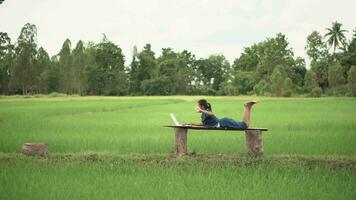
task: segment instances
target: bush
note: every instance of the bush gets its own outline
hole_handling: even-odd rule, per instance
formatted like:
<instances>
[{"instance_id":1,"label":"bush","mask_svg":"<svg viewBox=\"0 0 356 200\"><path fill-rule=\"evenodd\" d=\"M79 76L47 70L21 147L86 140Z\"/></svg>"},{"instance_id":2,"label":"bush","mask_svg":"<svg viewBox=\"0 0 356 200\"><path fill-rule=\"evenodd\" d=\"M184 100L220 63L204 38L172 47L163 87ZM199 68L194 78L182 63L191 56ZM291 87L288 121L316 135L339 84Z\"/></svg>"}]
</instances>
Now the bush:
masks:
<instances>
[{"instance_id":1,"label":"bush","mask_svg":"<svg viewBox=\"0 0 356 200\"><path fill-rule=\"evenodd\" d=\"M311 92L312 90L313 89L318 86L316 79L316 75L312 70L308 70L305 75L304 79L304 83L305 91L307 92Z\"/></svg>"},{"instance_id":2,"label":"bush","mask_svg":"<svg viewBox=\"0 0 356 200\"><path fill-rule=\"evenodd\" d=\"M238 90L233 92L235 92L235 94L246 94L251 91L253 90L254 80L254 73L252 72L243 71L237 70L234 74L231 84L233 86L234 90Z\"/></svg>"},{"instance_id":3,"label":"bush","mask_svg":"<svg viewBox=\"0 0 356 200\"><path fill-rule=\"evenodd\" d=\"M356 97L356 66L352 66L349 71L348 74L348 88L351 96Z\"/></svg>"},{"instance_id":4,"label":"bush","mask_svg":"<svg viewBox=\"0 0 356 200\"><path fill-rule=\"evenodd\" d=\"M343 75L343 72L342 67L338 62L337 64L330 66L328 70L328 79L330 87L333 91L333 95L338 96L343 93L340 91L340 87L345 84L345 79Z\"/></svg>"},{"instance_id":5,"label":"bush","mask_svg":"<svg viewBox=\"0 0 356 200\"><path fill-rule=\"evenodd\" d=\"M220 89L217 94L220 95L234 96L239 95L239 93L238 88L234 87L231 82L222 82L224 83L220 84Z\"/></svg>"},{"instance_id":6,"label":"bush","mask_svg":"<svg viewBox=\"0 0 356 200\"><path fill-rule=\"evenodd\" d=\"M197 89L198 93L198 94L203 95L210 95L214 96L217 95L217 91L212 88L213 87L206 85L202 85L204 86L199 86L198 91Z\"/></svg>"},{"instance_id":7,"label":"bush","mask_svg":"<svg viewBox=\"0 0 356 200\"><path fill-rule=\"evenodd\" d=\"M270 94L270 88L269 84L270 85L267 81L263 80L261 80L258 84L254 86L254 93L257 95L262 96L260 95L265 96L269 96Z\"/></svg>"},{"instance_id":8,"label":"bush","mask_svg":"<svg viewBox=\"0 0 356 200\"><path fill-rule=\"evenodd\" d=\"M41 98L46 96L42 94L35 94L37 95L33 95L33 97L37 98Z\"/></svg>"},{"instance_id":9,"label":"bush","mask_svg":"<svg viewBox=\"0 0 356 200\"><path fill-rule=\"evenodd\" d=\"M322 89L320 87L316 87L312 89L310 93L310 96L313 97L321 97L322 93Z\"/></svg>"},{"instance_id":10,"label":"bush","mask_svg":"<svg viewBox=\"0 0 356 200\"><path fill-rule=\"evenodd\" d=\"M288 97L292 96L293 92L293 84L291 79L290 78L286 78L284 82L284 85L282 94L284 97Z\"/></svg>"},{"instance_id":11,"label":"bush","mask_svg":"<svg viewBox=\"0 0 356 200\"><path fill-rule=\"evenodd\" d=\"M54 92L52 92L47 96L52 97L64 97L68 95L66 94Z\"/></svg>"}]
</instances>

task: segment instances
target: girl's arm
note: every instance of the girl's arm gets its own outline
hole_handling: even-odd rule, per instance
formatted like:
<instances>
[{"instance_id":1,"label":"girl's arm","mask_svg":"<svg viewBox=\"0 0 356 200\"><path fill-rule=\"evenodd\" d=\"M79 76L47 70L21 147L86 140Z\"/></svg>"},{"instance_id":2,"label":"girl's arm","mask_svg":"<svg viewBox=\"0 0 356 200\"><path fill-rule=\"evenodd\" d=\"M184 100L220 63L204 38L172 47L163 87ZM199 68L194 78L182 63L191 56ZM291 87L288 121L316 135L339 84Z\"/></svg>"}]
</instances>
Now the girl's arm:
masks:
<instances>
[{"instance_id":1,"label":"girl's arm","mask_svg":"<svg viewBox=\"0 0 356 200\"><path fill-rule=\"evenodd\" d=\"M198 107L197 107L196 111L200 113L204 113L209 116L213 116L215 114L210 111L204 110Z\"/></svg>"},{"instance_id":2,"label":"girl's arm","mask_svg":"<svg viewBox=\"0 0 356 200\"><path fill-rule=\"evenodd\" d=\"M204 125L200 122L196 123L185 123L182 125L189 125L200 126Z\"/></svg>"}]
</instances>

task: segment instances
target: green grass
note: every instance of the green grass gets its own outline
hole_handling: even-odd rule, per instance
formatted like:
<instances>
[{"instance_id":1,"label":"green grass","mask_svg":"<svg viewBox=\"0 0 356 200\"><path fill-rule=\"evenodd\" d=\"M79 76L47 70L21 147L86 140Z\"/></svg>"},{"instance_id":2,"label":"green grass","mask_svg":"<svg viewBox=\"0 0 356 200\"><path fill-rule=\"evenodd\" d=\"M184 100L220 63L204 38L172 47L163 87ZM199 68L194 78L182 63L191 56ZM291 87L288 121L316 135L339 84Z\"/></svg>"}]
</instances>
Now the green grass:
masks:
<instances>
[{"instance_id":1,"label":"green grass","mask_svg":"<svg viewBox=\"0 0 356 200\"><path fill-rule=\"evenodd\" d=\"M254 160L229 158L221 159L217 157L169 158L162 156L146 156L132 155L128 157L124 157L99 155L97 161L87 161L83 155L67 155L63 157L56 157L48 159L36 158L24 158L20 156L10 157L0 160L0 185L0 199L21 199L25 197L32 199L304 199L352 199L356 196L355 185L356 173L355 169L345 168L345 162L337 162L342 168L331 170L327 164L316 164L312 162L296 162L292 163L282 159L272 160L268 162Z\"/></svg>"},{"instance_id":2,"label":"green grass","mask_svg":"<svg viewBox=\"0 0 356 200\"><path fill-rule=\"evenodd\" d=\"M356 130L356 102L354 98L260 98L261 102L252 111L252 126L270 128L263 136L265 155L261 162L253 164L244 160L245 138L243 132L197 131L189 130L188 147L190 152L195 151L199 155L182 158L173 158L167 157L173 146L173 129L162 127L172 123L167 113L175 113L181 122L198 122L201 116L194 112L196 101L201 97L189 96L149 97L52 97L43 96L31 98L0 97L0 199L184 199L354 199L356 195ZM214 113L219 117L230 117L239 120L242 116L242 102L252 97L206 97L212 103ZM21 155L21 145L27 142L44 142L49 144L50 158L27 158ZM95 161L88 161L85 156L88 152L97 153L99 158Z\"/></svg>"},{"instance_id":3,"label":"green grass","mask_svg":"<svg viewBox=\"0 0 356 200\"><path fill-rule=\"evenodd\" d=\"M200 115L194 112L195 103L198 97L140 98L84 98L77 97L73 98L5 99L0 101L0 152L19 152L22 143L29 142L45 142L49 144L50 152L83 152L92 151L99 152L134 153L166 153L171 150L173 142L173 130L161 126L172 123L167 113L174 112L181 122L200 121ZM268 98L262 100L254 109L252 115L252 126L270 128L263 136L265 155L288 154L315 155L356 155L356 100L351 98L337 99L274 99ZM244 132L198 131L190 131L188 143L190 150L205 153L213 153L236 154L244 151ZM242 98L210 98L214 111L218 117L230 117L240 120L242 116Z\"/></svg>"}]
</instances>

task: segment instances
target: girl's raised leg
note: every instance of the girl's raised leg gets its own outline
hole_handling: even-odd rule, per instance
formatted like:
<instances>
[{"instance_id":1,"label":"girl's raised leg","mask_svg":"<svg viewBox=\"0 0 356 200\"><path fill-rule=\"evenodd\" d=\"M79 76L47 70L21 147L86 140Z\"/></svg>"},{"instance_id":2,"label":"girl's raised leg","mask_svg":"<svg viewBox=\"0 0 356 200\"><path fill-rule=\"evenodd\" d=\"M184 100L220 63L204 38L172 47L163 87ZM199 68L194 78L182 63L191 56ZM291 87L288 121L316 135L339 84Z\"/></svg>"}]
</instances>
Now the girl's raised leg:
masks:
<instances>
[{"instance_id":1,"label":"girl's raised leg","mask_svg":"<svg viewBox=\"0 0 356 200\"><path fill-rule=\"evenodd\" d=\"M243 119L243 123L244 121L249 128L250 122L250 116L251 110L253 105L257 103L257 101L247 101L249 102L245 102L244 105Z\"/></svg>"}]
</instances>

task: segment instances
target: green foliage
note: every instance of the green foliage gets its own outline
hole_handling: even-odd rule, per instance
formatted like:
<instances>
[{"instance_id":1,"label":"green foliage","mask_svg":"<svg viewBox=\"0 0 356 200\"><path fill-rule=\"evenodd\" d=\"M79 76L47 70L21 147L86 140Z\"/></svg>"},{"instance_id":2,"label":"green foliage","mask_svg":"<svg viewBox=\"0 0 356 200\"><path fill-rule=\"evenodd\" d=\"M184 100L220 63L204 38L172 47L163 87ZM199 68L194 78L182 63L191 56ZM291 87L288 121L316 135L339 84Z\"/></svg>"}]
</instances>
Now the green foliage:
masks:
<instances>
[{"instance_id":1,"label":"green foliage","mask_svg":"<svg viewBox=\"0 0 356 200\"><path fill-rule=\"evenodd\" d=\"M14 90L18 91L22 91L22 94L34 93L38 91L39 82L34 78L39 76L38 71L35 66L36 62L37 45L36 40L37 42L37 29L35 25L28 23L27 22L21 30L20 36L18 37L17 42L15 46L15 52L16 54L10 83L10 87Z\"/></svg>"},{"instance_id":2,"label":"green foliage","mask_svg":"<svg viewBox=\"0 0 356 200\"><path fill-rule=\"evenodd\" d=\"M315 62L311 62L311 70L315 73L316 79L316 81L319 87L320 87L323 89L329 87L328 76L328 67L335 63L331 60L331 57L325 57L327 58L323 58L319 61Z\"/></svg>"},{"instance_id":3,"label":"green foliage","mask_svg":"<svg viewBox=\"0 0 356 200\"><path fill-rule=\"evenodd\" d=\"M72 72L73 68L72 65L71 46L71 41L68 39L66 39L63 44L61 49L58 55L59 57L59 92L66 93L70 93L74 92L73 89L72 85L74 77L74 75Z\"/></svg>"},{"instance_id":4,"label":"green foliage","mask_svg":"<svg viewBox=\"0 0 356 200\"><path fill-rule=\"evenodd\" d=\"M305 92L311 93L315 87L320 87L325 95L345 95L347 92L344 84L351 66L356 65L356 35L349 41L345 36L340 23L335 22L326 34L329 44L334 46L334 54L330 55L327 48L327 44L319 32L313 31L307 38L307 43L305 49L311 61L309 70L307 70L305 60L300 57L295 57L286 35L279 33L272 37L245 48L239 57L234 60L232 67L223 55L211 55L206 58L196 58L194 54L186 50L179 52L175 51L171 48L162 48L161 54L156 56L150 44L146 44L140 52L135 46L130 64L125 66L125 58L120 47L107 39L105 35L100 43L78 41L74 49L69 39L65 40L59 53L51 57L41 46L38 50L36 42L37 32L35 25L26 24L23 28L14 48L6 33L0 33L0 88L3 94L18 94L59 92L69 94L92 95L192 95L244 95L249 94L283 96L291 96ZM344 81L340 75L340 70L332 70L337 63L341 63L341 69ZM335 48L341 50L335 53Z\"/></svg>"},{"instance_id":5,"label":"green foliage","mask_svg":"<svg viewBox=\"0 0 356 200\"><path fill-rule=\"evenodd\" d=\"M229 63L223 55L211 55L206 59L201 59L197 61L197 69L199 74L200 72L200 76L199 78L205 86L209 87L210 85L213 90L218 91L221 83L225 81L230 71L230 65Z\"/></svg>"},{"instance_id":6,"label":"green foliage","mask_svg":"<svg viewBox=\"0 0 356 200\"><path fill-rule=\"evenodd\" d=\"M37 54L37 65L36 69L38 70L37 74L40 74L40 76L36 78L38 78L40 88L39 89L41 93L48 93L50 84L50 73L51 67L50 69L51 63L51 61L48 54L44 49L45 48L40 47Z\"/></svg>"},{"instance_id":7,"label":"green foliage","mask_svg":"<svg viewBox=\"0 0 356 200\"><path fill-rule=\"evenodd\" d=\"M322 90L319 86L317 86L311 90L310 95L312 97L320 97L321 96L323 91Z\"/></svg>"},{"instance_id":8,"label":"green foliage","mask_svg":"<svg viewBox=\"0 0 356 200\"><path fill-rule=\"evenodd\" d=\"M84 93L85 83L86 79L85 74L85 69L88 65L88 56L85 51L84 43L80 40L79 40L75 48L72 53L72 64L73 68L72 72L74 76L73 77L73 82L72 86L75 93L82 94Z\"/></svg>"},{"instance_id":9,"label":"green foliage","mask_svg":"<svg viewBox=\"0 0 356 200\"><path fill-rule=\"evenodd\" d=\"M315 31L313 31L307 38L307 44L305 47L306 52L312 61L312 62L316 62L323 58L324 58L328 55L328 51L326 43L323 40L323 38L319 32Z\"/></svg>"},{"instance_id":10,"label":"green foliage","mask_svg":"<svg viewBox=\"0 0 356 200\"><path fill-rule=\"evenodd\" d=\"M283 66L279 65L274 70L271 76L271 92L273 96L282 96L282 95L284 91L284 85L285 81L286 73Z\"/></svg>"},{"instance_id":11,"label":"green foliage","mask_svg":"<svg viewBox=\"0 0 356 200\"><path fill-rule=\"evenodd\" d=\"M316 75L313 70L308 70L305 75L304 85L305 89L307 92L311 92L314 88L318 87L319 89L318 83L316 81Z\"/></svg>"},{"instance_id":12,"label":"green foliage","mask_svg":"<svg viewBox=\"0 0 356 200\"><path fill-rule=\"evenodd\" d=\"M51 94L50 92L48 96L51 97L64 97L68 95L66 94L54 92L51 92Z\"/></svg>"},{"instance_id":13,"label":"green foliage","mask_svg":"<svg viewBox=\"0 0 356 200\"><path fill-rule=\"evenodd\" d=\"M4 95L9 93L9 84L11 77L12 65L13 67L14 61L14 57L15 55L13 51L13 45L11 44L11 40L7 33L1 32L0 33L0 89Z\"/></svg>"},{"instance_id":14,"label":"green foliage","mask_svg":"<svg viewBox=\"0 0 356 200\"><path fill-rule=\"evenodd\" d=\"M354 97L356 97L356 66L352 66L349 71L348 74L348 86L350 94Z\"/></svg>"},{"instance_id":15,"label":"green foliage","mask_svg":"<svg viewBox=\"0 0 356 200\"><path fill-rule=\"evenodd\" d=\"M326 30L328 31L325 35L325 37L329 37L328 38L327 42L329 46L332 46L334 50L333 51L335 55L335 52L336 48L343 46L345 46L346 42L346 38L344 34L348 30L344 30L341 28L342 24L336 21L334 23L333 21L331 28L327 28Z\"/></svg>"},{"instance_id":16,"label":"green foliage","mask_svg":"<svg viewBox=\"0 0 356 200\"><path fill-rule=\"evenodd\" d=\"M284 67L289 67L293 65L294 64L293 53L292 49L288 46L289 44L285 35L281 33L279 33L273 38L269 38L265 41L259 44L260 59L259 63L261 67L266 68L267 75L271 75L273 72L275 67L279 65L286 66Z\"/></svg>"},{"instance_id":17,"label":"green foliage","mask_svg":"<svg viewBox=\"0 0 356 200\"><path fill-rule=\"evenodd\" d=\"M122 95L127 93L127 76L125 72L124 61L124 56L121 49L115 44L108 40L104 34L102 41L99 44L91 46L88 52L91 58L87 68L86 67L87 93L95 95ZM79 82L84 79L79 79L78 82Z\"/></svg>"},{"instance_id":18,"label":"green foliage","mask_svg":"<svg viewBox=\"0 0 356 200\"><path fill-rule=\"evenodd\" d=\"M265 80L264 79L262 80L255 85L253 89L255 94L263 96L269 96L271 91L271 84Z\"/></svg>"},{"instance_id":19,"label":"green foliage","mask_svg":"<svg viewBox=\"0 0 356 200\"><path fill-rule=\"evenodd\" d=\"M293 65L289 67L286 69L287 75L291 80L293 85L294 85L298 87L302 87L304 83L304 78L307 70L305 64L305 60L299 57L297 57L294 61Z\"/></svg>"},{"instance_id":20,"label":"green foliage","mask_svg":"<svg viewBox=\"0 0 356 200\"><path fill-rule=\"evenodd\" d=\"M166 76L162 76L158 78L148 79L143 81L141 85L141 88L143 92L143 95L167 95L171 94L171 90L173 86L174 88L173 82Z\"/></svg>"},{"instance_id":21,"label":"green foliage","mask_svg":"<svg viewBox=\"0 0 356 200\"><path fill-rule=\"evenodd\" d=\"M155 58L155 53L151 50L151 46L150 44L146 44L141 52L137 52L136 46L134 49L133 56L133 58L131 64L131 68L129 73L130 81L129 79L130 85L130 89L131 93L138 95L143 94L142 87L141 85L143 81L147 80L151 78L155 78L158 72L157 66L157 62Z\"/></svg>"},{"instance_id":22,"label":"green foliage","mask_svg":"<svg viewBox=\"0 0 356 200\"><path fill-rule=\"evenodd\" d=\"M252 91L255 84L254 81L254 73L252 72L242 71L238 70L234 72L234 76L232 80L231 85L235 88L238 95L244 94L245 95L250 91Z\"/></svg>"},{"instance_id":23,"label":"green foliage","mask_svg":"<svg viewBox=\"0 0 356 200\"><path fill-rule=\"evenodd\" d=\"M350 42L346 46L348 47L343 52L336 54L336 56L343 68L343 70L345 78L347 77L347 74L351 67L352 66L356 66L356 36L353 36L353 37Z\"/></svg>"},{"instance_id":24,"label":"green foliage","mask_svg":"<svg viewBox=\"0 0 356 200\"><path fill-rule=\"evenodd\" d=\"M323 89L327 88L329 84L328 81L328 66L332 65L333 64L333 60L329 54L327 47L327 45L323 39L323 38L319 32L315 31L313 31L307 38L307 44L305 48L307 54L311 60L311 68L315 75L315 78L318 85L320 87ZM315 87L311 82L310 77L308 77L309 81L307 85L307 90L310 91Z\"/></svg>"},{"instance_id":25,"label":"green foliage","mask_svg":"<svg viewBox=\"0 0 356 200\"><path fill-rule=\"evenodd\" d=\"M345 93L341 92L344 90L341 90L341 86L345 84L345 77L344 79L342 68L340 64L338 63L329 68L328 73L328 80L329 82L334 95L345 94Z\"/></svg>"},{"instance_id":26,"label":"green foliage","mask_svg":"<svg viewBox=\"0 0 356 200\"><path fill-rule=\"evenodd\" d=\"M259 62L259 58L258 49L259 46L255 44L250 47L245 48L244 51L239 58L235 59L233 64L232 67L234 70L251 71L255 71Z\"/></svg>"},{"instance_id":27,"label":"green foliage","mask_svg":"<svg viewBox=\"0 0 356 200\"><path fill-rule=\"evenodd\" d=\"M3 59L3 58L7 52L9 48L10 46L11 48L11 40L7 33L5 32L0 32L0 60Z\"/></svg>"},{"instance_id":28,"label":"green foliage","mask_svg":"<svg viewBox=\"0 0 356 200\"><path fill-rule=\"evenodd\" d=\"M292 96L293 92L294 94L294 87L293 83L291 79L287 77L284 81L283 85L284 85L283 91L282 95L285 97L289 97Z\"/></svg>"},{"instance_id":29,"label":"green foliage","mask_svg":"<svg viewBox=\"0 0 356 200\"><path fill-rule=\"evenodd\" d=\"M221 88L217 94L220 95L235 96L240 94L238 90L238 88L236 88L236 87L232 85L231 81L227 82L229 81L225 81L221 83L220 88Z\"/></svg>"}]
</instances>

